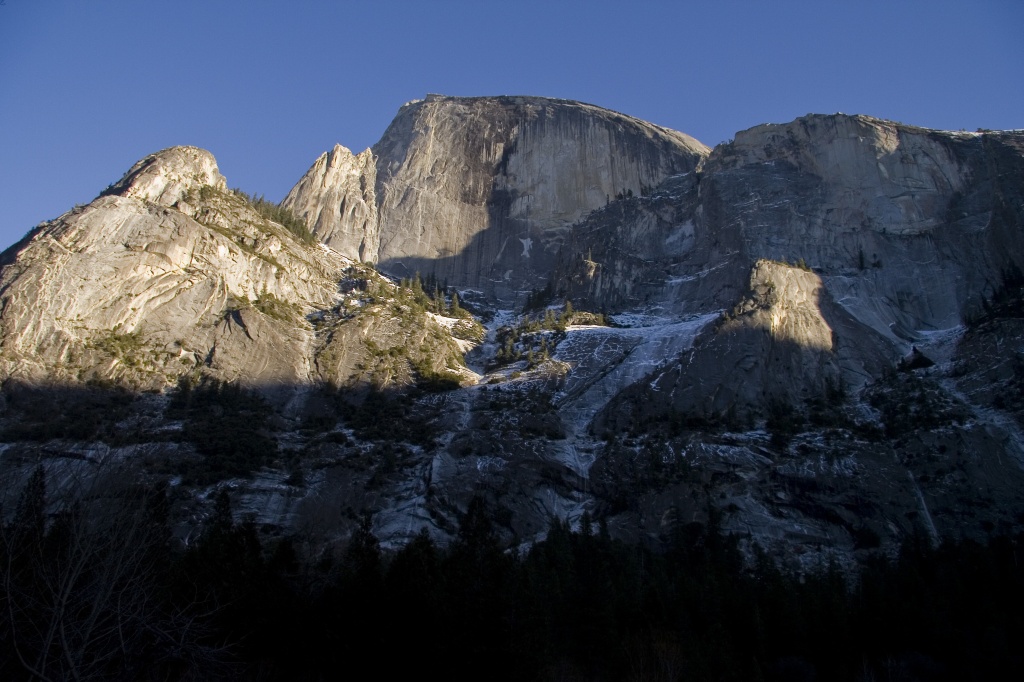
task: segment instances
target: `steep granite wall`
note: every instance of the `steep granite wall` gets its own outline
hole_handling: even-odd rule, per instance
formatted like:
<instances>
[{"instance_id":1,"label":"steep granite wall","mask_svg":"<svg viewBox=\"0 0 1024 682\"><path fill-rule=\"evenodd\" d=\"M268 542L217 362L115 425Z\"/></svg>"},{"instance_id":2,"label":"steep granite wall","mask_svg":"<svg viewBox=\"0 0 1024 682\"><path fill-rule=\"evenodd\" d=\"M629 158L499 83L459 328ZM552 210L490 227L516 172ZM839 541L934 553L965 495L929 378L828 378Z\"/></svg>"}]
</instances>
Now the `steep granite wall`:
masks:
<instances>
[{"instance_id":1,"label":"steep granite wall","mask_svg":"<svg viewBox=\"0 0 1024 682\"><path fill-rule=\"evenodd\" d=\"M1005 268L1024 259L1019 209L1006 211L1007 204L1020 206L1023 183L1018 145L1024 137L1019 134L982 134L933 131L862 116L812 115L784 125L763 125L737 134L734 143L717 147L704 168L700 202L707 229L736 232L737 247L754 257L804 261L822 273L832 295L862 321L895 340L912 340L913 330L954 327L979 304L981 297L999 286Z\"/></svg>"},{"instance_id":2,"label":"steep granite wall","mask_svg":"<svg viewBox=\"0 0 1024 682\"><path fill-rule=\"evenodd\" d=\"M977 311L983 299L1001 287L1005 273L1024 262L1020 206L1024 205L1024 170L1021 163L1024 134L1017 132L962 133L927 130L863 116L811 115L783 125L764 125L739 133L733 142L718 146L694 176L669 179L648 196L625 200L587 217L575 227L554 278L570 297L610 311L644 304L685 312L733 305L745 272L759 258L805 264L820 275L831 296L858 320L907 350L923 331L953 328Z\"/></svg>"},{"instance_id":3,"label":"steep granite wall","mask_svg":"<svg viewBox=\"0 0 1024 682\"><path fill-rule=\"evenodd\" d=\"M323 170L339 152L320 160L290 193L286 204L305 218L323 240L350 256L378 261L384 270L400 276L433 272L440 280L501 295L547 282L556 253L574 222L621 195L638 195L670 175L692 171L710 151L691 137L620 114L577 102L528 97L457 98L433 96L405 105L372 151L376 164L347 162L346 171L332 175ZM367 187L375 180L379 249L373 254L374 241ZM338 207L361 206L353 216Z\"/></svg>"}]
</instances>

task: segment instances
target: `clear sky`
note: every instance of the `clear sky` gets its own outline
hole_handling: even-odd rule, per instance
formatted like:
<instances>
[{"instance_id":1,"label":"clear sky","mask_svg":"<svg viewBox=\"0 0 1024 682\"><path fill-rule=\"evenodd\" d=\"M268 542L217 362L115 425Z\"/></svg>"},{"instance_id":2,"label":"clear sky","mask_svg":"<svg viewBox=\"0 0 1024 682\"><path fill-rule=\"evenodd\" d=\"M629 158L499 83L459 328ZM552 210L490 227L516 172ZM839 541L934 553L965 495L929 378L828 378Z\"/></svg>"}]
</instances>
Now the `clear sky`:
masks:
<instances>
[{"instance_id":1,"label":"clear sky","mask_svg":"<svg viewBox=\"0 0 1024 682\"><path fill-rule=\"evenodd\" d=\"M38 223L92 199L144 155L172 145L191 144L212 150L229 184L279 201L321 153L339 142L358 152L377 141L402 103L432 93L456 95L528 94L582 100L680 130L712 146L760 122L786 122L807 113L861 113L941 129L1024 128L1024 0L839 0L559 1L435 0L327 2L296 0L0 0L0 248L5 248Z\"/></svg>"}]
</instances>

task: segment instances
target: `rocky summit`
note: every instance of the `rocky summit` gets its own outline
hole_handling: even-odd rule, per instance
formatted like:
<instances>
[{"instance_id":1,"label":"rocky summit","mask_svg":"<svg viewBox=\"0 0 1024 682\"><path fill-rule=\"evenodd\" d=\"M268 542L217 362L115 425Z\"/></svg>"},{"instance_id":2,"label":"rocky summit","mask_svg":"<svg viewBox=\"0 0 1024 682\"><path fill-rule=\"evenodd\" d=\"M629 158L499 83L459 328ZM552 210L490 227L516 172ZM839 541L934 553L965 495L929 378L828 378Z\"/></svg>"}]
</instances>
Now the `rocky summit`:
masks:
<instances>
[{"instance_id":1,"label":"rocky summit","mask_svg":"<svg viewBox=\"0 0 1024 682\"><path fill-rule=\"evenodd\" d=\"M588 104L535 97L429 97L404 105L377 145L356 155L339 144L316 159L280 205L230 189L209 151L179 146L147 156L88 204L41 225L0 257L0 467L6 491L16 491L40 462L69 495L82 479L167 481L182 538L211 512L215 490L230 490L236 515L254 519L265 534L299 534L319 544L345 540L366 512L385 546L399 547L424 530L440 542L451 538L471 500L483 497L508 547L542 539L553 519L598 521L613 537L659 544L684 525L714 517L750 551L758 547L796 565L894 547L909 535L980 539L1024 524L1024 131L942 132L864 116L818 115L751 128L711 150L687 135Z\"/></svg>"}]
</instances>

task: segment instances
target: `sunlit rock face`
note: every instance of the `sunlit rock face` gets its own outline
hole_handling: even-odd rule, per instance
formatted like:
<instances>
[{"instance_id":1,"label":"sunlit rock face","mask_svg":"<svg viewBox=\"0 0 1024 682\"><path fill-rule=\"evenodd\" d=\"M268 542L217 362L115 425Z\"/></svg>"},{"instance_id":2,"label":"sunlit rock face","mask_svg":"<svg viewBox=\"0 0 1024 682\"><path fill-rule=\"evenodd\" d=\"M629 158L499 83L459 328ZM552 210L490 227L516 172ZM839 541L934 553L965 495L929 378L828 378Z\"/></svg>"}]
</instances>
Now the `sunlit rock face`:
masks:
<instances>
[{"instance_id":1,"label":"sunlit rock face","mask_svg":"<svg viewBox=\"0 0 1024 682\"><path fill-rule=\"evenodd\" d=\"M299 245L286 230L261 218L247 203L229 192L210 152L179 146L146 157L96 200L41 227L27 241L8 252L9 263L2 272L2 366L7 376L81 381L93 377L117 379L133 385L158 387L174 383L179 376L204 366L223 379L248 383L304 381L309 376L308 347L312 339L300 307L330 303L343 261L328 252ZM295 311L288 323L267 319L249 305L260 298L295 302Z\"/></svg>"},{"instance_id":2,"label":"sunlit rock face","mask_svg":"<svg viewBox=\"0 0 1024 682\"><path fill-rule=\"evenodd\" d=\"M379 235L375 189L376 179L376 167L373 153L368 149L357 155L341 145L336 145L332 151L323 153L283 200L283 205L304 220L319 240L339 253L360 261L374 261L379 249Z\"/></svg>"},{"instance_id":3,"label":"sunlit rock face","mask_svg":"<svg viewBox=\"0 0 1024 682\"><path fill-rule=\"evenodd\" d=\"M44 225L4 254L7 262L0 275L0 376L19 380L76 383L97 379L150 390L172 386L182 377L206 376L247 386L295 388L324 383L339 385L373 379L383 384L410 382L409 371L345 371L338 368L367 364L368 342L387 348L409 338L414 358L432 333L435 338L441 330L423 314L407 313L400 324L384 324L374 316L349 315L344 321L332 311L342 302L338 284L353 261L321 245L305 242L280 225L261 216L247 200L228 190L211 153L191 147L176 147L145 157L99 198ZM441 367L459 352L451 343L429 346ZM314 313L329 320L315 328L306 318Z\"/></svg>"},{"instance_id":4,"label":"sunlit rock face","mask_svg":"<svg viewBox=\"0 0 1024 682\"><path fill-rule=\"evenodd\" d=\"M103 194L115 195L170 207L175 204L192 189L209 186L219 190L226 190L226 180L220 173L215 159L210 152L196 147L177 146L149 155L138 162L116 183L110 186Z\"/></svg>"},{"instance_id":5,"label":"sunlit rock face","mask_svg":"<svg viewBox=\"0 0 1024 682\"><path fill-rule=\"evenodd\" d=\"M689 136L598 107L570 101L528 97L457 98L433 96L404 105L380 141L371 149L376 164L346 162L345 171L331 175L323 170L339 153L322 157L290 194L286 203L306 218L317 234L349 256L376 261L386 271L402 276L432 273L451 284L482 289L493 295L507 296L516 289L545 284L555 256L573 224L588 213L623 195L637 195L671 175L692 171L710 150ZM369 187L375 186L377 219L376 234L371 220Z\"/></svg>"}]
</instances>

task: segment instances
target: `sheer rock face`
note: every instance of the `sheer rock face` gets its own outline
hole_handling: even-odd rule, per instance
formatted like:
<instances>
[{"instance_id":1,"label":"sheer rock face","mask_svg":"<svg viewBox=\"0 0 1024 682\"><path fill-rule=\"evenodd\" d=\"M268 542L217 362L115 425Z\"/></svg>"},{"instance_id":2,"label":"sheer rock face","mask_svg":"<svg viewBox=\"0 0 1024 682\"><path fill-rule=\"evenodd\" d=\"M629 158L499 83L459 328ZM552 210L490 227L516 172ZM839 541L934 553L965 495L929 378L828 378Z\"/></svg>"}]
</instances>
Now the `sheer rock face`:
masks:
<instances>
[{"instance_id":1,"label":"sheer rock face","mask_svg":"<svg viewBox=\"0 0 1024 682\"><path fill-rule=\"evenodd\" d=\"M670 177L647 196L627 198L592 213L575 226L556 266L552 277L557 293L587 308L614 312L657 307L661 314L700 314L733 306L745 293L752 260L733 224L709 225L700 202L703 180L699 172Z\"/></svg>"},{"instance_id":2,"label":"sheer rock face","mask_svg":"<svg viewBox=\"0 0 1024 682\"><path fill-rule=\"evenodd\" d=\"M733 142L717 147L695 177L670 179L647 197L631 199L593 214L576 226L554 278L572 297L611 310L656 303L682 312L730 307L742 293L745 273L758 258L805 263L821 275L828 292L857 319L908 352L916 331L955 327L998 287L1006 270L1024 259L1020 205L1024 196L1023 135L1014 132L977 134L932 131L861 116L814 115L783 125L764 125L739 133Z\"/></svg>"},{"instance_id":3,"label":"sheer rock face","mask_svg":"<svg viewBox=\"0 0 1024 682\"><path fill-rule=\"evenodd\" d=\"M808 220L801 236L823 237L829 234L863 229L903 236L917 235L934 229L944 222L946 205L953 194L964 190L970 179L970 170L955 154L953 145L975 139L973 135L944 134L863 116L811 115L785 125L763 125L738 133L733 142L722 146L708 164L708 175L751 167L766 171L779 165L783 173L790 169L822 180L818 202L822 206L815 225ZM764 197L750 196L754 203L745 212L752 213L766 205Z\"/></svg>"},{"instance_id":4,"label":"sheer rock face","mask_svg":"<svg viewBox=\"0 0 1024 682\"><path fill-rule=\"evenodd\" d=\"M372 151L376 163L351 164L352 172L331 175L319 169L329 163L323 156L288 196L287 204L302 215L327 243L345 245L344 254L378 262L384 270L403 276L433 273L441 280L503 296L514 289L546 283L555 254L576 221L620 195L640 193L670 175L694 170L710 150L686 135L590 105L570 101L525 97L462 98L430 96L425 100L406 104ZM379 245L377 252L367 188L375 183ZM319 212L310 206L330 206ZM364 207L349 215L352 206Z\"/></svg>"},{"instance_id":5,"label":"sheer rock face","mask_svg":"<svg viewBox=\"0 0 1024 682\"><path fill-rule=\"evenodd\" d=\"M1000 283L1006 267L1024 258L1020 210L1006 210L1008 205L1019 205L1024 188L1020 149L1024 135L951 133L921 129L862 116L808 116L788 124L760 126L738 134L734 143L717 147L702 172L701 203L704 225L712 234L727 234L748 258L801 259L821 273L832 296L860 320L898 343L907 341L911 330L952 328Z\"/></svg>"},{"instance_id":6,"label":"sheer rock face","mask_svg":"<svg viewBox=\"0 0 1024 682\"><path fill-rule=\"evenodd\" d=\"M356 155L341 145L336 145L332 151L323 153L283 200L283 205L305 221L312 231L322 242L338 252L360 261L373 261L379 251L379 238L375 189L376 179L376 168L372 152L368 150Z\"/></svg>"}]
</instances>

